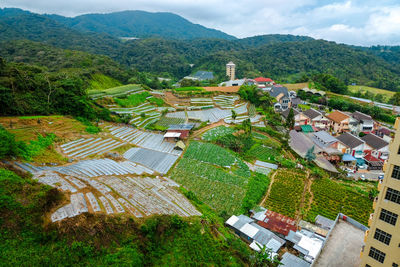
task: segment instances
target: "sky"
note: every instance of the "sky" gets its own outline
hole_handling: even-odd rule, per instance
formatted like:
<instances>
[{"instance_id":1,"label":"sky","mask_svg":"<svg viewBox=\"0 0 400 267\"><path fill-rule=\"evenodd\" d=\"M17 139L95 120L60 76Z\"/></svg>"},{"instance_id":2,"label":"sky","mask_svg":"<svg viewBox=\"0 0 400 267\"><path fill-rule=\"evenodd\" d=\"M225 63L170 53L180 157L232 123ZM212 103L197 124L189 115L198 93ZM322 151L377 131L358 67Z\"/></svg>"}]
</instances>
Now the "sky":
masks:
<instances>
[{"instance_id":1,"label":"sky","mask_svg":"<svg viewBox=\"0 0 400 267\"><path fill-rule=\"evenodd\" d=\"M106 13L125 10L143 10L153 12L170 12L180 15L194 23L200 24L204 26L217 29L240 38L266 34L287 34L304 35L326 40L355 45L400 45L400 0L339 0L335 1L321 0L237 0L233 1L219 0L125 0L8 0L0 0L0 7L17 7L39 13L48 13L69 16L74 16L89 13Z\"/></svg>"}]
</instances>

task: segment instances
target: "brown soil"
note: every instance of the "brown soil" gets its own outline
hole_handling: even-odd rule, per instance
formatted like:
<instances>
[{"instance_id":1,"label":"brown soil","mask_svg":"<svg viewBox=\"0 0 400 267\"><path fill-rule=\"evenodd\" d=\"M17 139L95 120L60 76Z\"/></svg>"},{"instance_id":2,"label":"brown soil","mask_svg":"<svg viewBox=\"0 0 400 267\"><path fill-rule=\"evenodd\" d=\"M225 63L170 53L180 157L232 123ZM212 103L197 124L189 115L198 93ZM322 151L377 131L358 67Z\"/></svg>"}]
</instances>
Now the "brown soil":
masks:
<instances>
[{"instance_id":1,"label":"brown soil","mask_svg":"<svg viewBox=\"0 0 400 267\"><path fill-rule=\"evenodd\" d=\"M226 87L202 87L207 91L218 92L222 92L235 93L239 91L240 87L241 86L228 86Z\"/></svg>"},{"instance_id":2,"label":"brown soil","mask_svg":"<svg viewBox=\"0 0 400 267\"><path fill-rule=\"evenodd\" d=\"M172 92L165 92L164 99L166 103L174 107L175 103L176 104L184 106L189 106L190 104L190 99L188 98L179 98L175 96Z\"/></svg>"}]
</instances>

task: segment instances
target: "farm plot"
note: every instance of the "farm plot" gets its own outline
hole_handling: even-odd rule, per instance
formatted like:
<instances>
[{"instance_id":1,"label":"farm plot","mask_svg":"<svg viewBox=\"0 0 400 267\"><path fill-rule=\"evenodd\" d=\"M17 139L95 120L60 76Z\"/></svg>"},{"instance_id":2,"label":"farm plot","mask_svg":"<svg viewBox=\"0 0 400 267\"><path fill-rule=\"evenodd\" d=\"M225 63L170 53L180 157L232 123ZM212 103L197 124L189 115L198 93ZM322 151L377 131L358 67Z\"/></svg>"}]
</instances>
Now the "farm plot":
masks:
<instances>
[{"instance_id":1,"label":"farm plot","mask_svg":"<svg viewBox=\"0 0 400 267\"><path fill-rule=\"evenodd\" d=\"M230 109L234 108L235 104L235 102L239 100L240 98L237 96L217 95L219 96L212 97L215 103L215 104L224 109Z\"/></svg>"},{"instance_id":2,"label":"farm plot","mask_svg":"<svg viewBox=\"0 0 400 267\"><path fill-rule=\"evenodd\" d=\"M111 97L122 96L132 94L143 91L142 87L140 85L132 84L128 84L130 85L126 85L112 88L104 90L92 90L88 91L88 94L92 99L96 99L104 97Z\"/></svg>"},{"instance_id":3,"label":"farm plot","mask_svg":"<svg viewBox=\"0 0 400 267\"><path fill-rule=\"evenodd\" d=\"M167 113L166 116L168 118L178 118L186 120L187 119L187 115L186 112L182 111L177 111L179 112Z\"/></svg>"},{"instance_id":4,"label":"farm plot","mask_svg":"<svg viewBox=\"0 0 400 267\"><path fill-rule=\"evenodd\" d=\"M265 145L261 143L257 143L251 147L245 154L247 159L248 158L255 158L265 162L276 163L278 158L281 157L281 154L278 149L277 149L271 144Z\"/></svg>"},{"instance_id":5,"label":"farm plot","mask_svg":"<svg viewBox=\"0 0 400 267\"><path fill-rule=\"evenodd\" d=\"M230 135L228 134L232 134L236 131L232 128L231 128L223 126L219 126L209 130L202 135L202 139L206 141L214 141L223 136Z\"/></svg>"},{"instance_id":6,"label":"farm plot","mask_svg":"<svg viewBox=\"0 0 400 267\"><path fill-rule=\"evenodd\" d=\"M194 120L202 121L205 122L209 121L210 123L214 123L220 121L220 120L228 117L232 115L230 110L224 110L217 108L213 108L211 109L195 111L187 111L188 118Z\"/></svg>"},{"instance_id":7,"label":"farm plot","mask_svg":"<svg viewBox=\"0 0 400 267\"><path fill-rule=\"evenodd\" d=\"M184 155L184 158L193 159L204 162L232 169L231 171L244 177L250 177L250 171L247 165L238 157L234 153L227 150L217 145L209 143L195 142L191 142L189 147Z\"/></svg>"},{"instance_id":8,"label":"farm plot","mask_svg":"<svg viewBox=\"0 0 400 267\"><path fill-rule=\"evenodd\" d=\"M213 105L214 103L212 99L213 98L191 98L190 101L191 105L202 105L200 106L207 105Z\"/></svg>"},{"instance_id":9,"label":"farm plot","mask_svg":"<svg viewBox=\"0 0 400 267\"><path fill-rule=\"evenodd\" d=\"M179 156L168 153L165 153L148 149L142 148L137 148L135 147L125 152L124 157L130 161L140 164L157 172L162 174L166 174L169 170L175 163Z\"/></svg>"},{"instance_id":10,"label":"farm plot","mask_svg":"<svg viewBox=\"0 0 400 267\"><path fill-rule=\"evenodd\" d=\"M59 180L62 179L55 174L53 178L48 171L57 172L66 175L85 177L96 177L106 175L121 175L134 174L138 175L149 174L153 174L153 171L141 165L126 161L117 162L110 159L98 159L94 160L84 160L70 165L46 167L48 166L39 167L32 165L29 163L22 163L14 162L15 165L33 174L38 173L40 178L40 171L47 171L46 180L40 182L50 185L57 184L61 190L75 192L72 187L70 190ZM74 181L73 177L71 177L71 182L79 188L83 187L78 181ZM70 176L66 176L68 181Z\"/></svg>"},{"instance_id":11,"label":"farm plot","mask_svg":"<svg viewBox=\"0 0 400 267\"><path fill-rule=\"evenodd\" d=\"M222 169L209 164L192 159L187 158L183 158L173 170L171 176L175 180L196 194L200 200L206 203L219 212L225 211L229 214L233 214L239 212L242 204L242 201L246 193L246 187L247 179L231 173L227 172Z\"/></svg>"},{"instance_id":12,"label":"farm plot","mask_svg":"<svg viewBox=\"0 0 400 267\"><path fill-rule=\"evenodd\" d=\"M331 219L335 219L336 215L340 212L366 225L368 221L370 213L373 212L372 206L373 202L368 197L368 193L363 193L356 190L356 188L352 188L340 183L337 181L326 178L314 180L311 189L314 196L311 208L307 214L307 219L312 222L318 214L325 216Z\"/></svg>"},{"instance_id":13,"label":"farm plot","mask_svg":"<svg viewBox=\"0 0 400 267\"><path fill-rule=\"evenodd\" d=\"M292 171L279 169L274 179L274 183L272 185L270 193L266 201L265 206L266 208L290 217L294 217L296 213L300 206L301 201L304 188L304 184L306 176L303 172L299 171L296 172Z\"/></svg>"},{"instance_id":14,"label":"farm plot","mask_svg":"<svg viewBox=\"0 0 400 267\"><path fill-rule=\"evenodd\" d=\"M176 190L177 184L166 178L142 178L125 176L121 178L114 176L103 176L95 180L84 177L62 177L62 174L57 173L50 171L35 172L34 178L40 182L48 184L57 188L59 183L67 184L72 180L79 184L84 188L86 193L77 191L70 195L70 203L56 210L51 216L51 220L55 222L69 217L73 217L86 212L104 212L108 214L112 214L129 213L137 217L148 216L154 214L177 214L180 216L197 216L201 215L189 201L180 193ZM59 187L62 190L66 189L71 192L70 188ZM52 180L57 180L57 183L47 183Z\"/></svg>"},{"instance_id":15,"label":"farm plot","mask_svg":"<svg viewBox=\"0 0 400 267\"><path fill-rule=\"evenodd\" d=\"M123 140L126 142L145 148L162 152L169 153L176 155L181 155L182 151L174 148L176 144L164 141L164 136L161 134L152 133L152 132L141 131L131 127L115 127L110 127L110 133L114 136Z\"/></svg>"},{"instance_id":16,"label":"farm plot","mask_svg":"<svg viewBox=\"0 0 400 267\"><path fill-rule=\"evenodd\" d=\"M163 117L162 117L157 121L155 125L158 126L165 127L167 128L171 125L181 124L185 123L185 119L183 118L170 118L165 116Z\"/></svg>"},{"instance_id":17,"label":"farm plot","mask_svg":"<svg viewBox=\"0 0 400 267\"><path fill-rule=\"evenodd\" d=\"M64 144L60 146L63 153L69 157L76 158L84 158L90 156L104 153L112 150L124 145L125 143L114 140L110 138L106 139L98 138L90 138L88 139L83 138Z\"/></svg>"}]
</instances>

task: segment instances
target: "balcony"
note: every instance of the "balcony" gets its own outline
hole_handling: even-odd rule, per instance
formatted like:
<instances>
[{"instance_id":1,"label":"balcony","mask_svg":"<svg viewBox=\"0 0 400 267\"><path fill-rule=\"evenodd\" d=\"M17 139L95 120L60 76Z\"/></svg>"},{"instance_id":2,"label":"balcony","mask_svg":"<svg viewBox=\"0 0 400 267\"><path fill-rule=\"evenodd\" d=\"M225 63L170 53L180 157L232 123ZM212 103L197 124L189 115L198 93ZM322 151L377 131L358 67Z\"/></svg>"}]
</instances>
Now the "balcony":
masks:
<instances>
[{"instance_id":1,"label":"balcony","mask_svg":"<svg viewBox=\"0 0 400 267\"><path fill-rule=\"evenodd\" d=\"M368 227L370 227L372 223L374 213L371 213L368 220Z\"/></svg>"},{"instance_id":2,"label":"balcony","mask_svg":"<svg viewBox=\"0 0 400 267\"><path fill-rule=\"evenodd\" d=\"M365 233L364 238L364 243L368 242L367 241L368 235L369 234L369 230L368 229Z\"/></svg>"},{"instance_id":3,"label":"balcony","mask_svg":"<svg viewBox=\"0 0 400 267\"><path fill-rule=\"evenodd\" d=\"M375 210L376 209L376 205L378 200L378 197L375 197L373 203L373 209Z\"/></svg>"},{"instance_id":4,"label":"balcony","mask_svg":"<svg viewBox=\"0 0 400 267\"><path fill-rule=\"evenodd\" d=\"M383 182L383 180L379 180L377 190L380 191L381 191Z\"/></svg>"}]
</instances>

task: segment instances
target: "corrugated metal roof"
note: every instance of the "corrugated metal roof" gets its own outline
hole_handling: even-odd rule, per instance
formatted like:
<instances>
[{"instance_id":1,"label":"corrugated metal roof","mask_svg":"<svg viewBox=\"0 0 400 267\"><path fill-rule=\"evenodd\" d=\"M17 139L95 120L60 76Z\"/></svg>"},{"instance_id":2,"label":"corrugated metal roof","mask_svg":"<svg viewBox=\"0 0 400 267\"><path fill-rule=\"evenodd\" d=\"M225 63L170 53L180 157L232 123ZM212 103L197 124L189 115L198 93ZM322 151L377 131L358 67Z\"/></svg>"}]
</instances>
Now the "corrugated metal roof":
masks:
<instances>
[{"instance_id":1,"label":"corrugated metal roof","mask_svg":"<svg viewBox=\"0 0 400 267\"><path fill-rule=\"evenodd\" d=\"M233 215L226 221L226 224L231 225L229 226L233 226L238 220L239 222L239 218L237 216Z\"/></svg>"},{"instance_id":2,"label":"corrugated metal roof","mask_svg":"<svg viewBox=\"0 0 400 267\"><path fill-rule=\"evenodd\" d=\"M282 262L282 266L291 267L309 267L311 264L296 256L288 252L286 252L282 257L281 264Z\"/></svg>"},{"instance_id":3,"label":"corrugated metal roof","mask_svg":"<svg viewBox=\"0 0 400 267\"><path fill-rule=\"evenodd\" d=\"M258 229L252 225L248 223L246 223L246 224L241 227L243 228L239 228L241 229L239 230L247 236L251 238L253 238L259 231L259 229Z\"/></svg>"},{"instance_id":4,"label":"corrugated metal roof","mask_svg":"<svg viewBox=\"0 0 400 267\"><path fill-rule=\"evenodd\" d=\"M190 130L196 125L193 123L188 123L186 124L182 124L170 125L168 129L169 130Z\"/></svg>"}]
</instances>

